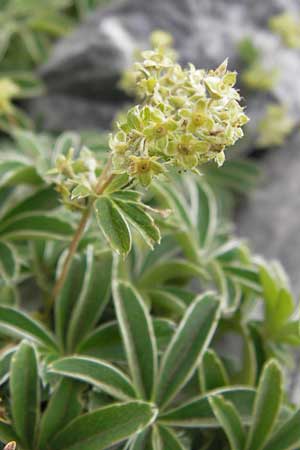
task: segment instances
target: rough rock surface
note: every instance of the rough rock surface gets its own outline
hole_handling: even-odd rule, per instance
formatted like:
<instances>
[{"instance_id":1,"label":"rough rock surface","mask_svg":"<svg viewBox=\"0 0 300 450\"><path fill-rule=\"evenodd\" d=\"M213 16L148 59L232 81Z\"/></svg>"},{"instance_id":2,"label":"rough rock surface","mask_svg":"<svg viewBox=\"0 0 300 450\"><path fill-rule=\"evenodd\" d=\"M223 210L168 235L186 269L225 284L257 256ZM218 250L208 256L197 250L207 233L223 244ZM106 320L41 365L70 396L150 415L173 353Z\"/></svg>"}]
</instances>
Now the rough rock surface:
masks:
<instances>
[{"instance_id":1,"label":"rough rock surface","mask_svg":"<svg viewBox=\"0 0 300 450\"><path fill-rule=\"evenodd\" d=\"M300 196L300 130L281 148L270 150L261 162L263 178L260 185L244 203L239 213L237 221L237 230L240 235L247 238L252 249L268 259L278 259L282 264L290 278L292 289L298 299L300 292ZM289 391L293 399L298 402L300 397L300 378L299 374L300 360L300 353L298 352L295 368L290 379Z\"/></svg>"},{"instance_id":2,"label":"rough rock surface","mask_svg":"<svg viewBox=\"0 0 300 450\"><path fill-rule=\"evenodd\" d=\"M300 194L300 132L296 132L283 148L270 150L262 162L263 179L260 185L245 202L239 214L237 228L240 235L248 238L252 248L266 257L279 259L282 263L290 277L294 291L300 295L300 252Z\"/></svg>"},{"instance_id":3,"label":"rough rock surface","mask_svg":"<svg viewBox=\"0 0 300 450\"><path fill-rule=\"evenodd\" d=\"M279 38L270 32L267 27L267 21L270 16L284 10L299 11L300 7L298 0L162 0L128 0L121 2L114 2L112 7L97 10L69 36L59 42L54 49L52 56L42 72L49 92L47 97L30 101L29 109L34 116L43 116L46 128L54 129L108 127L114 113L124 103L124 95L118 90L117 83L122 72L131 62L134 49L147 47L148 38L151 31L158 28L168 30L174 35L176 46L184 62L191 61L202 67L216 67L226 56L230 58L230 66L238 69L239 61L236 49L238 43L244 36L251 36L256 44L261 48L267 65L283 67L281 78L272 95L277 99L284 100L293 111L300 114L300 79L298 75L300 71L300 59L295 50L289 49L282 45ZM264 100L256 101L247 98L249 115L254 117L264 109ZM72 95L72 102L67 95Z\"/></svg>"}]
</instances>

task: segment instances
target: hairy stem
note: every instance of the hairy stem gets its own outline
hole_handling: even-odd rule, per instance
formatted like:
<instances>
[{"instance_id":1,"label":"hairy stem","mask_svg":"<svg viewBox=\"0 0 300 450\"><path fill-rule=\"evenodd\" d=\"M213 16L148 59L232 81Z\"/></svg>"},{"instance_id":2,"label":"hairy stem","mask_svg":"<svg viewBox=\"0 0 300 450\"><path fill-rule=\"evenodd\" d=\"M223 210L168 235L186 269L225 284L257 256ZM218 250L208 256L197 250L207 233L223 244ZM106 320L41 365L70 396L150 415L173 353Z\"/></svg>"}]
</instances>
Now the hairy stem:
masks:
<instances>
[{"instance_id":1,"label":"hairy stem","mask_svg":"<svg viewBox=\"0 0 300 450\"><path fill-rule=\"evenodd\" d=\"M77 250L80 241L84 232L90 216L92 210L92 206L95 199L91 199L87 208L83 212L79 224L70 244L67 255L64 262L61 272L57 280L53 289L52 295L52 299L51 303L53 303L61 290L63 286L69 271L72 260ZM97 195L101 195L110 183L114 177L114 175L111 171L111 160L109 160L103 170L100 176L95 190Z\"/></svg>"}]
</instances>

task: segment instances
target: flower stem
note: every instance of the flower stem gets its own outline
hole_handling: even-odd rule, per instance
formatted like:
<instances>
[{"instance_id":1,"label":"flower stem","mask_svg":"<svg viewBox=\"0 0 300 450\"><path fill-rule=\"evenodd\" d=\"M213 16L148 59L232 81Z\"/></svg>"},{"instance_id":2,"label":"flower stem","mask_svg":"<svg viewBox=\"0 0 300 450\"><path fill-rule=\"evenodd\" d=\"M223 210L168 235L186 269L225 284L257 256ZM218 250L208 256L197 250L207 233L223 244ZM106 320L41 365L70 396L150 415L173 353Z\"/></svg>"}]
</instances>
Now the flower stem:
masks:
<instances>
[{"instance_id":1,"label":"flower stem","mask_svg":"<svg viewBox=\"0 0 300 450\"><path fill-rule=\"evenodd\" d=\"M67 255L64 262L62 269L58 278L55 284L52 292L52 296L51 305L53 305L55 299L60 292L63 286L69 271L72 260L77 250L79 243L84 232L90 216L95 199L91 199L88 206L83 212L79 224L70 244ZM114 177L114 175L111 171L111 160L109 160L103 170L100 176L95 190L97 195L101 195L110 183Z\"/></svg>"}]
</instances>

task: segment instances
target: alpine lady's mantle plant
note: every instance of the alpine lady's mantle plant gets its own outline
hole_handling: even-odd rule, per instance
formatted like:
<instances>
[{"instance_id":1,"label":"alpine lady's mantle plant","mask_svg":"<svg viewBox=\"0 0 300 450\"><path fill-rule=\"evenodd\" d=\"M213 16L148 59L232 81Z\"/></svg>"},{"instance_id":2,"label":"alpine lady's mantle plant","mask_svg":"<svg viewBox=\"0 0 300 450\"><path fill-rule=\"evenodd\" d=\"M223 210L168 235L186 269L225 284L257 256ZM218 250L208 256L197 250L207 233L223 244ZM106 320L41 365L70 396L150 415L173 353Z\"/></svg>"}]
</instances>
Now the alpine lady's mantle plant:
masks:
<instances>
[{"instance_id":1,"label":"alpine lady's mantle plant","mask_svg":"<svg viewBox=\"0 0 300 450\"><path fill-rule=\"evenodd\" d=\"M214 159L221 166L225 160L224 150L243 136L242 127L248 120L239 103L240 97L238 92L234 87L236 80L236 73L227 71L227 60L214 71L197 70L191 65L186 69L177 64L174 50L169 47L172 41L165 33L158 32L153 35L155 49L141 53L143 60L135 65L131 77L134 81L141 104L129 109L122 122L117 123L118 130L110 137L110 146L112 154L99 176L97 174L98 166L96 161L87 149L83 149L79 158L74 160L72 149L67 156L59 155L54 173L59 173L59 187L66 202L70 205L80 209L82 200L89 202L84 208L81 221L73 240L60 277L55 288L55 295L60 290L66 275L68 267L84 229L93 204L101 229L115 251L126 255L132 246L129 236L113 236L107 222L107 216L113 214L111 201L103 194L108 191L112 181L119 175L119 182L114 190L138 182L143 186L148 186L154 177L165 174L172 168L197 170L202 164ZM148 222L148 243L159 241L159 233L150 217L145 212L139 220ZM134 204L118 207L127 215L125 208L143 208L142 204L138 205L137 194L131 193ZM123 221L122 212L119 221Z\"/></svg>"},{"instance_id":2,"label":"alpine lady's mantle plant","mask_svg":"<svg viewBox=\"0 0 300 450\"><path fill-rule=\"evenodd\" d=\"M286 362L291 346L300 344L298 316L285 274L277 263L268 264L252 256L244 243L234 238L224 218L224 206L228 197L225 186L234 184L231 175L247 190L251 177L251 165L236 162L224 169L224 178L212 170L200 177L198 172L208 162L224 163L224 150L242 136L242 125L247 121L234 86L236 75L227 71L226 62L214 71L197 70L192 66L184 69L176 63L169 36L159 33L154 35L155 50L142 53L142 59L123 80L129 90L135 82L140 102L123 116L110 140L110 153L104 152L97 145L93 150L81 145L79 137L69 132L60 136L51 152L49 139L14 129L15 149L0 161L0 192L5 204L0 211L1 300L0 309L0 388L1 398L0 441L23 450L99 450L109 448L133 450L214 450L297 450L300 445L299 410L284 397L281 363ZM25 303L24 286L32 284L41 304L32 316L19 310L19 295ZM236 359L218 344L232 334L241 344L241 352ZM261 320L252 319L251 310L260 301L264 305Z\"/></svg>"}]
</instances>

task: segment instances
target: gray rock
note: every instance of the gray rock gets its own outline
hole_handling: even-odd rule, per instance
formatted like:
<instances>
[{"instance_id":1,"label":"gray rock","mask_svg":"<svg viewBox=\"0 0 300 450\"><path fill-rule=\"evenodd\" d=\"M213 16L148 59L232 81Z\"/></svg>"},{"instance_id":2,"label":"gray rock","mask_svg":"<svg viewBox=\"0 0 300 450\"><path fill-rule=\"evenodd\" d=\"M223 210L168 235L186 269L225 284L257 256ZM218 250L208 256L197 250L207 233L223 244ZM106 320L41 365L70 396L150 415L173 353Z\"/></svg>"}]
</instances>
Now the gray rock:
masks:
<instances>
[{"instance_id":1,"label":"gray rock","mask_svg":"<svg viewBox=\"0 0 300 450\"><path fill-rule=\"evenodd\" d=\"M35 122L43 129L60 132L60 131L84 129L89 130L101 130L110 128L112 119L117 111L124 105L120 100L118 103L110 101L95 101L82 97L77 97L65 94L54 93L49 95L40 97L27 101L26 106Z\"/></svg>"},{"instance_id":2,"label":"gray rock","mask_svg":"<svg viewBox=\"0 0 300 450\"><path fill-rule=\"evenodd\" d=\"M248 238L251 246L254 250L268 258L275 258L280 260L290 277L294 292L300 295L300 279L299 274L300 258L299 254L300 244L300 195L300 132L297 132L282 148L269 151L262 162L263 179L255 192L246 200L238 216L237 229L239 234Z\"/></svg>"},{"instance_id":3,"label":"gray rock","mask_svg":"<svg viewBox=\"0 0 300 450\"><path fill-rule=\"evenodd\" d=\"M38 99L30 102L30 110L33 114L42 113L45 126L51 129L58 124L60 129L65 129L71 122L74 128L92 127L94 123L94 114L100 118L104 115L103 127L107 125L124 99L124 95L119 90L117 84L122 71L131 64L134 49L147 47L149 34L155 29L160 28L170 31L173 35L183 63L190 61L201 67L216 67L226 57L230 57L230 67L239 68L239 60L236 49L238 43L244 36L251 36L262 50L264 60L269 67L275 65L283 68L281 78L273 93L273 98L285 101L293 111L300 114L300 79L298 75L300 71L300 58L296 51L284 47L277 36L273 35L267 28L267 21L270 16L284 10L299 11L300 7L298 0L209 0L127 0L105 9L99 9L93 13L69 36L59 42L54 49L52 56L42 71L49 92L45 99ZM262 110L265 103L264 98L259 98L253 105L250 99L249 114L254 117ZM58 114L56 104L51 98L53 94L63 108L64 116L53 124L53 116ZM65 95L73 95L70 102Z\"/></svg>"}]
</instances>

